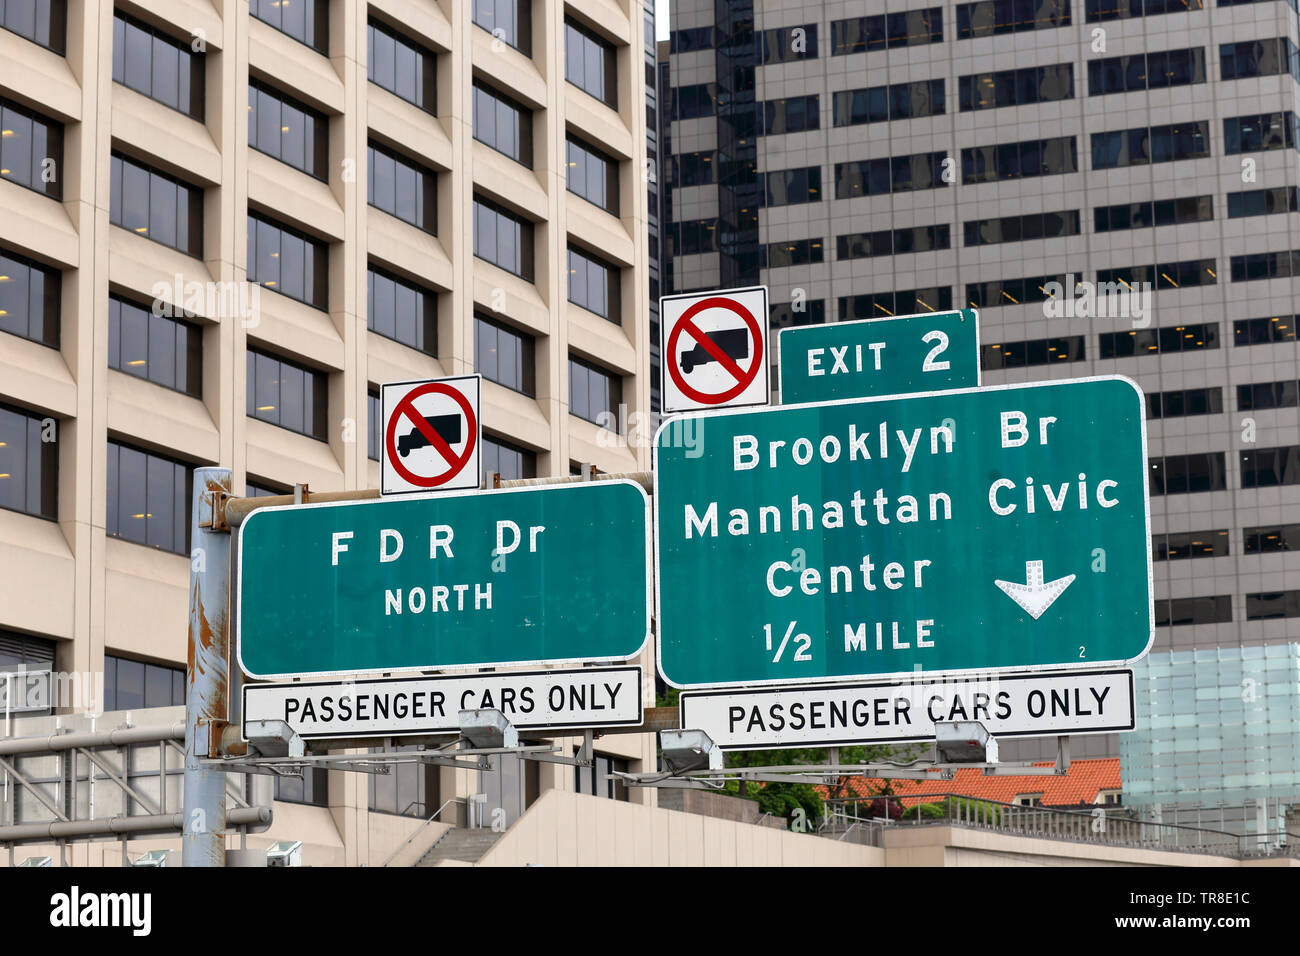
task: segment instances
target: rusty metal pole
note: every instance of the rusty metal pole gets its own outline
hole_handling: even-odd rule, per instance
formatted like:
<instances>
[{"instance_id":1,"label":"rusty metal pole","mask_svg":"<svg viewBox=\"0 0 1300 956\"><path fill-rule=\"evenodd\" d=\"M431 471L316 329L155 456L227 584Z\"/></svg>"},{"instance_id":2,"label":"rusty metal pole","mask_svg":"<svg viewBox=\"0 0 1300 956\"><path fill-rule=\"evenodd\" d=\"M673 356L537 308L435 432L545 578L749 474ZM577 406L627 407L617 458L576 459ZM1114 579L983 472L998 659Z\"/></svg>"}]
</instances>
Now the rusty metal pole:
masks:
<instances>
[{"instance_id":1,"label":"rusty metal pole","mask_svg":"<svg viewBox=\"0 0 1300 956\"><path fill-rule=\"evenodd\" d=\"M219 867L225 865L226 813L226 773L200 765L199 757L216 755L212 742L219 742L228 717L230 566L230 536L225 520L225 502L232 490L232 473L229 469L210 467L195 469L191 522L191 563L182 831L182 865L186 867Z\"/></svg>"}]
</instances>

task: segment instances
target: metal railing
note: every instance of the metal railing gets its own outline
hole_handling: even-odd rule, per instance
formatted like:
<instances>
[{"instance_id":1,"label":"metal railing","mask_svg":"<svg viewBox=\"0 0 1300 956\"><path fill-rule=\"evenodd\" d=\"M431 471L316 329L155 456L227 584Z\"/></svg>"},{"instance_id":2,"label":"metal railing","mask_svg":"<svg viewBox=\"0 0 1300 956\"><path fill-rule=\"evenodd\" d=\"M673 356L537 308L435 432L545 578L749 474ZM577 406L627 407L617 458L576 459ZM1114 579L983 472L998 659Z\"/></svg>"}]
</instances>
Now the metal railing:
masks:
<instances>
[{"instance_id":1,"label":"metal railing","mask_svg":"<svg viewBox=\"0 0 1300 956\"><path fill-rule=\"evenodd\" d=\"M459 798L453 797L444 802L433 814L422 822L385 860L380 866L387 867L398 854L404 849L420 834L450 805L456 802Z\"/></svg>"}]
</instances>

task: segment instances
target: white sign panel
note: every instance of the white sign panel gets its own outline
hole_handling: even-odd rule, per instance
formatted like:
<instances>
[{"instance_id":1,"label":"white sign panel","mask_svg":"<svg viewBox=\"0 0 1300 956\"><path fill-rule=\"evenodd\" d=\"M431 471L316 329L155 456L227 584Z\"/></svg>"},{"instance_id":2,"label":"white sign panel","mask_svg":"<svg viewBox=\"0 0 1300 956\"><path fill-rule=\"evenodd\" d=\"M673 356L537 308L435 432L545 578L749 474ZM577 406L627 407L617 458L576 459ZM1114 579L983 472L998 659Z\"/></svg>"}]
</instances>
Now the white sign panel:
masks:
<instances>
[{"instance_id":1,"label":"white sign panel","mask_svg":"<svg viewBox=\"0 0 1300 956\"><path fill-rule=\"evenodd\" d=\"M243 715L245 734L248 720L283 720L303 738L334 738L453 733L459 728L458 712L473 709L497 709L518 729L557 729L640 725L642 721L642 670L638 666L347 681L258 684L245 684Z\"/></svg>"},{"instance_id":2,"label":"white sign panel","mask_svg":"<svg viewBox=\"0 0 1300 956\"><path fill-rule=\"evenodd\" d=\"M661 363L663 367L662 400L664 413L764 405L770 401L768 288L760 287L662 297L660 301Z\"/></svg>"},{"instance_id":3,"label":"white sign panel","mask_svg":"<svg viewBox=\"0 0 1300 956\"><path fill-rule=\"evenodd\" d=\"M382 429L381 442L381 493L385 495L452 490L477 490L480 486L481 418L480 411L481 379L477 374L443 379L384 384L381 388Z\"/></svg>"},{"instance_id":4,"label":"white sign panel","mask_svg":"<svg viewBox=\"0 0 1300 956\"><path fill-rule=\"evenodd\" d=\"M766 749L790 747L829 746L934 740L936 722L980 721L994 738L1125 731L1135 728L1132 670L1100 670L1069 673L977 676L958 679L913 679L846 685L792 687L732 692L685 692L680 695L681 727L702 730L722 749Z\"/></svg>"}]
</instances>

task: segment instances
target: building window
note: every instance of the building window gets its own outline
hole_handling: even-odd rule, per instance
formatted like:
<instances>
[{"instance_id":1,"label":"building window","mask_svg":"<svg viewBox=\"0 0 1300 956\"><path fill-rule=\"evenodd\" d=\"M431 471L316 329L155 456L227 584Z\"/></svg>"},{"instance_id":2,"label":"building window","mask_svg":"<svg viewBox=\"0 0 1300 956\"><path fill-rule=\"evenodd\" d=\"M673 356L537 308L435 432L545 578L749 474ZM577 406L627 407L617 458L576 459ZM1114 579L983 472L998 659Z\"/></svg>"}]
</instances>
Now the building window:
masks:
<instances>
[{"instance_id":1,"label":"building window","mask_svg":"<svg viewBox=\"0 0 1300 956\"><path fill-rule=\"evenodd\" d=\"M178 554L188 554L193 471L191 467L167 457L144 451L110 439L108 445L106 506L106 535Z\"/></svg>"},{"instance_id":2,"label":"building window","mask_svg":"<svg viewBox=\"0 0 1300 956\"><path fill-rule=\"evenodd\" d=\"M622 401L622 376L569 356L569 413L612 431L618 432L618 411Z\"/></svg>"},{"instance_id":3,"label":"building window","mask_svg":"<svg viewBox=\"0 0 1300 956\"><path fill-rule=\"evenodd\" d=\"M1262 620L1300 617L1300 590L1290 590L1286 591L1246 594L1247 620Z\"/></svg>"},{"instance_id":4,"label":"building window","mask_svg":"<svg viewBox=\"0 0 1300 956\"><path fill-rule=\"evenodd\" d=\"M436 114L436 56L430 51L401 35L390 27L371 19L367 27L367 65L369 81L392 93L431 114Z\"/></svg>"},{"instance_id":5,"label":"building window","mask_svg":"<svg viewBox=\"0 0 1300 956\"><path fill-rule=\"evenodd\" d=\"M1283 446L1279 447L1242 451L1240 455L1242 482L1242 488L1258 488L1300 484L1300 446Z\"/></svg>"},{"instance_id":6,"label":"building window","mask_svg":"<svg viewBox=\"0 0 1300 956\"><path fill-rule=\"evenodd\" d=\"M864 294L839 297L838 302L838 315L840 321L951 310L952 306L952 291L950 287L933 287L921 289Z\"/></svg>"},{"instance_id":7,"label":"building window","mask_svg":"<svg viewBox=\"0 0 1300 956\"><path fill-rule=\"evenodd\" d=\"M1077 142L1073 136L962 149L962 169L963 183L979 183L1078 172Z\"/></svg>"},{"instance_id":8,"label":"building window","mask_svg":"<svg viewBox=\"0 0 1300 956\"><path fill-rule=\"evenodd\" d=\"M1089 61L1088 68L1089 96L1097 96L1139 90L1163 88L1204 83L1206 79L1205 54L1201 47L1112 57Z\"/></svg>"},{"instance_id":9,"label":"building window","mask_svg":"<svg viewBox=\"0 0 1300 956\"><path fill-rule=\"evenodd\" d=\"M1118 19L1136 18L1146 16L1200 10L1204 8L1204 0L1086 0L1086 22L1097 22ZM1219 6L1226 5L1224 0L1219 0Z\"/></svg>"},{"instance_id":10,"label":"building window","mask_svg":"<svg viewBox=\"0 0 1300 956\"><path fill-rule=\"evenodd\" d=\"M1229 531L1225 529L1194 532L1183 532L1153 535L1153 559L1157 561L1224 556L1229 555Z\"/></svg>"},{"instance_id":11,"label":"building window","mask_svg":"<svg viewBox=\"0 0 1300 956\"><path fill-rule=\"evenodd\" d=\"M1239 411L1249 411L1296 407L1300 402L1300 383L1295 379L1281 381L1241 385L1237 386Z\"/></svg>"},{"instance_id":12,"label":"building window","mask_svg":"<svg viewBox=\"0 0 1300 956\"><path fill-rule=\"evenodd\" d=\"M571 21L565 20L565 70L566 80L607 105L617 109L616 62L616 51L612 45Z\"/></svg>"},{"instance_id":13,"label":"building window","mask_svg":"<svg viewBox=\"0 0 1300 956\"><path fill-rule=\"evenodd\" d=\"M1052 298L1047 288L1050 283L1066 284L1064 276L1044 276L1011 279L995 280L979 283L968 283L966 289L966 295L971 308L989 308L1047 301Z\"/></svg>"},{"instance_id":14,"label":"building window","mask_svg":"<svg viewBox=\"0 0 1300 956\"><path fill-rule=\"evenodd\" d=\"M381 461L381 452L384 439L383 432L382 404L380 393L372 387L367 392L367 412L368 418L367 449L368 459L376 461Z\"/></svg>"},{"instance_id":15,"label":"building window","mask_svg":"<svg viewBox=\"0 0 1300 956\"><path fill-rule=\"evenodd\" d=\"M845 260L941 250L950 248L950 228L947 224L935 225L837 236L837 259Z\"/></svg>"},{"instance_id":16,"label":"building window","mask_svg":"<svg viewBox=\"0 0 1300 956\"><path fill-rule=\"evenodd\" d=\"M1164 352L1196 351L1219 348L1218 323L1209 323L1107 333L1100 333L1100 357L1104 359L1139 356Z\"/></svg>"},{"instance_id":17,"label":"building window","mask_svg":"<svg viewBox=\"0 0 1300 956\"><path fill-rule=\"evenodd\" d=\"M1233 256L1230 261L1231 277L1233 282L1240 282L1296 276L1300 276L1300 250Z\"/></svg>"},{"instance_id":18,"label":"building window","mask_svg":"<svg viewBox=\"0 0 1300 956\"><path fill-rule=\"evenodd\" d=\"M595 753L590 767L575 766L575 792L621 801L629 801L629 789L619 778L611 776L611 772L627 772L630 764L627 760L608 757Z\"/></svg>"},{"instance_id":19,"label":"building window","mask_svg":"<svg viewBox=\"0 0 1300 956\"><path fill-rule=\"evenodd\" d=\"M279 775L275 777L274 800L284 802L324 807L329 806L328 780L329 770L319 766L302 768L301 776Z\"/></svg>"},{"instance_id":20,"label":"building window","mask_svg":"<svg viewBox=\"0 0 1300 956\"><path fill-rule=\"evenodd\" d=\"M1096 232L1103 232L1184 224L1213 220L1213 204L1211 196L1206 195L1097 207L1094 211L1094 228Z\"/></svg>"},{"instance_id":21,"label":"building window","mask_svg":"<svg viewBox=\"0 0 1300 956\"><path fill-rule=\"evenodd\" d=\"M1158 419L1193 416L1223 412L1222 389L1218 387L1204 387L1189 389L1146 393L1147 418Z\"/></svg>"},{"instance_id":22,"label":"building window","mask_svg":"<svg viewBox=\"0 0 1300 956\"><path fill-rule=\"evenodd\" d=\"M329 0L250 0L250 11L252 16L266 23L281 32L323 54L328 55Z\"/></svg>"},{"instance_id":23,"label":"building window","mask_svg":"<svg viewBox=\"0 0 1300 956\"><path fill-rule=\"evenodd\" d=\"M65 54L66 20L66 0L10 0L0 3L0 27L61 55Z\"/></svg>"},{"instance_id":24,"label":"building window","mask_svg":"<svg viewBox=\"0 0 1300 956\"><path fill-rule=\"evenodd\" d=\"M1155 623L1156 627L1167 626L1181 626L1203 624L1230 623L1232 619L1230 594L1218 596L1166 599L1155 600Z\"/></svg>"},{"instance_id":25,"label":"building window","mask_svg":"<svg viewBox=\"0 0 1300 956\"><path fill-rule=\"evenodd\" d=\"M1148 266L1131 266L1102 270L1097 273L1098 286L1112 286L1117 283L1129 289L1140 283L1145 283L1158 289L1211 285L1217 284L1217 276L1214 259L1164 263Z\"/></svg>"},{"instance_id":26,"label":"building window","mask_svg":"<svg viewBox=\"0 0 1300 956\"><path fill-rule=\"evenodd\" d=\"M1159 495L1189 493L1226 490L1226 478L1225 457L1223 452L1213 452L1151 458L1149 463L1150 495Z\"/></svg>"},{"instance_id":27,"label":"building window","mask_svg":"<svg viewBox=\"0 0 1300 956\"><path fill-rule=\"evenodd\" d=\"M568 249L568 297L569 301L616 324L621 324L620 303L620 269L616 266L571 246Z\"/></svg>"},{"instance_id":28,"label":"building window","mask_svg":"<svg viewBox=\"0 0 1300 956\"><path fill-rule=\"evenodd\" d=\"M158 707L185 706L185 667L171 667L104 654L104 699L103 712L135 710Z\"/></svg>"},{"instance_id":29,"label":"building window","mask_svg":"<svg viewBox=\"0 0 1300 956\"><path fill-rule=\"evenodd\" d=\"M1292 315L1286 315L1234 321L1234 345L1243 346L1292 341L1296 341L1296 327L1299 317Z\"/></svg>"},{"instance_id":30,"label":"building window","mask_svg":"<svg viewBox=\"0 0 1300 956\"><path fill-rule=\"evenodd\" d=\"M671 88L671 117L680 120L714 116L717 91L716 83L699 84Z\"/></svg>"},{"instance_id":31,"label":"building window","mask_svg":"<svg viewBox=\"0 0 1300 956\"><path fill-rule=\"evenodd\" d=\"M535 395L535 345L534 338L476 313L474 329L475 370L491 381L531 397Z\"/></svg>"},{"instance_id":32,"label":"building window","mask_svg":"<svg viewBox=\"0 0 1300 956\"><path fill-rule=\"evenodd\" d=\"M474 255L528 281L533 280L533 224L488 201L475 196L474 201Z\"/></svg>"},{"instance_id":33,"label":"building window","mask_svg":"<svg viewBox=\"0 0 1300 956\"><path fill-rule=\"evenodd\" d=\"M0 674L10 673L16 676L8 689L16 699L8 707L24 716L51 715L55 688L49 680L28 676L25 683L20 675L50 674L54 671L56 643L48 639L6 630L0 628Z\"/></svg>"},{"instance_id":34,"label":"building window","mask_svg":"<svg viewBox=\"0 0 1300 956\"><path fill-rule=\"evenodd\" d=\"M1300 81L1300 53L1286 36L1269 39L1231 43L1220 45L1221 76L1223 80L1274 75L1288 74Z\"/></svg>"},{"instance_id":35,"label":"building window","mask_svg":"<svg viewBox=\"0 0 1300 956\"><path fill-rule=\"evenodd\" d=\"M204 116L205 62L204 53L192 51L189 43L179 42L120 12L114 12L113 80L178 111L201 121Z\"/></svg>"},{"instance_id":36,"label":"building window","mask_svg":"<svg viewBox=\"0 0 1300 956\"><path fill-rule=\"evenodd\" d=\"M1189 122L1165 126L1096 133L1091 135L1092 165L1096 170L1206 157L1210 155L1208 126L1207 122Z\"/></svg>"},{"instance_id":37,"label":"building window","mask_svg":"<svg viewBox=\"0 0 1300 956\"><path fill-rule=\"evenodd\" d=\"M434 292L371 266L367 274L367 328L378 334L430 355L437 355L437 298Z\"/></svg>"},{"instance_id":38,"label":"building window","mask_svg":"<svg viewBox=\"0 0 1300 956\"><path fill-rule=\"evenodd\" d=\"M701 27L670 31L670 53L676 53L694 52L713 49L717 41L717 28L713 26Z\"/></svg>"},{"instance_id":39,"label":"building window","mask_svg":"<svg viewBox=\"0 0 1300 956\"><path fill-rule=\"evenodd\" d=\"M1014 797L1013 803L1018 806L1034 807L1041 806L1044 794L1042 793L1034 794L1019 794Z\"/></svg>"},{"instance_id":40,"label":"building window","mask_svg":"<svg viewBox=\"0 0 1300 956\"><path fill-rule=\"evenodd\" d=\"M818 26L815 22L798 26L778 28L761 31L757 37L757 54L760 63L786 62L816 58L818 54L817 36Z\"/></svg>"},{"instance_id":41,"label":"building window","mask_svg":"<svg viewBox=\"0 0 1300 956\"><path fill-rule=\"evenodd\" d=\"M431 234L437 234L436 195L436 180L434 172L411 160L372 142L368 147L368 162L367 199L369 204Z\"/></svg>"},{"instance_id":42,"label":"building window","mask_svg":"<svg viewBox=\"0 0 1300 956\"><path fill-rule=\"evenodd\" d=\"M1294 212L1300 211L1300 190L1295 186L1238 191L1227 194L1229 218L1236 218Z\"/></svg>"},{"instance_id":43,"label":"building window","mask_svg":"<svg viewBox=\"0 0 1300 956\"><path fill-rule=\"evenodd\" d=\"M504 480L517 480L537 477L536 454L502 439L484 433L481 459L485 477L496 473Z\"/></svg>"},{"instance_id":44,"label":"building window","mask_svg":"<svg viewBox=\"0 0 1300 956\"><path fill-rule=\"evenodd\" d=\"M935 152L835 164L835 198L839 199L947 187L943 172L946 152Z\"/></svg>"},{"instance_id":45,"label":"building window","mask_svg":"<svg viewBox=\"0 0 1300 956\"><path fill-rule=\"evenodd\" d=\"M472 11L473 22L525 55L531 55L531 0L473 0Z\"/></svg>"},{"instance_id":46,"label":"building window","mask_svg":"<svg viewBox=\"0 0 1300 956\"><path fill-rule=\"evenodd\" d=\"M833 96L833 125L839 127L939 115L945 112L945 92L943 79L936 79L836 92Z\"/></svg>"},{"instance_id":47,"label":"building window","mask_svg":"<svg viewBox=\"0 0 1300 956\"><path fill-rule=\"evenodd\" d=\"M567 167L567 190L614 215L619 215L618 162L571 136L566 139Z\"/></svg>"},{"instance_id":48,"label":"building window","mask_svg":"<svg viewBox=\"0 0 1300 956\"><path fill-rule=\"evenodd\" d=\"M819 97L815 94L766 101L761 104L763 119L762 133L769 135L803 132L818 129L820 116Z\"/></svg>"},{"instance_id":49,"label":"building window","mask_svg":"<svg viewBox=\"0 0 1300 956\"><path fill-rule=\"evenodd\" d=\"M369 804L371 811L414 817L426 820L441 807L439 779L441 769L437 766L411 762L394 764L388 774L370 774ZM422 751L424 745L401 745L391 748L392 751ZM376 748L370 748L371 753L386 752Z\"/></svg>"},{"instance_id":50,"label":"building window","mask_svg":"<svg viewBox=\"0 0 1300 956\"><path fill-rule=\"evenodd\" d=\"M769 311L769 323L772 330L789 327L825 324L826 319L825 310L825 299L805 300L796 308L794 303L779 303L771 305Z\"/></svg>"},{"instance_id":51,"label":"building window","mask_svg":"<svg viewBox=\"0 0 1300 956\"><path fill-rule=\"evenodd\" d=\"M1064 362L1082 361L1086 359L1085 338L1081 335L1011 342L986 345L981 348L981 366L985 370L1008 369Z\"/></svg>"},{"instance_id":52,"label":"building window","mask_svg":"<svg viewBox=\"0 0 1300 956\"><path fill-rule=\"evenodd\" d=\"M770 243L762 248L760 255L760 268L790 267L824 262L822 240L818 238L792 241Z\"/></svg>"},{"instance_id":53,"label":"building window","mask_svg":"<svg viewBox=\"0 0 1300 956\"><path fill-rule=\"evenodd\" d=\"M1226 154L1230 154L1291 148L1297 146L1297 116L1289 111L1223 119Z\"/></svg>"},{"instance_id":54,"label":"building window","mask_svg":"<svg viewBox=\"0 0 1300 956\"><path fill-rule=\"evenodd\" d=\"M959 78L959 107L962 112L1074 99L1073 65L1067 64L1034 67L963 76Z\"/></svg>"},{"instance_id":55,"label":"building window","mask_svg":"<svg viewBox=\"0 0 1300 956\"><path fill-rule=\"evenodd\" d=\"M58 270L46 267L9 253L0 252L0 330L55 348L60 347L61 275Z\"/></svg>"},{"instance_id":56,"label":"building window","mask_svg":"<svg viewBox=\"0 0 1300 956\"><path fill-rule=\"evenodd\" d=\"M0 508L53 520L57 518L57 482L58 460L57 425L53 419L0 405Z\"/></svg>"},{"instance_id":57,"label":"building window","mask_svg":"<svg viewBox=\"0 0 1300 956\"><path fill-rule=\"evenodd\" d=\"M249 146L323 181L327 181L328 155L328 119L324 115L260 83L249 81Z\"/></svg>"},{"instance_id":58,"label":"building window","mask_svg":"<svg viewBox=\"0 0 1300 956\"><path fill-rule=\"evenodd\" d=\"M62 198L63 125L0 98L0 122L3 128L3 136L0 140L0 177L55 199Z\"/></svg>"},{"instance_id":59,"label":"building window","mask_svg":"<svg viewBox=\"0 0 1300 956\"><path fill-rule=\"evenodd\" d=\"M155 315L151 309L111 294L109 301L108 367L195 397L202 396L202 330L198 326L163 315Z\"/></svg>"},{"instance_id":60,"label":"building window","mask_svg":"<svg viewBox=\"0 0 1300 956\"><path fill-rule=\"evenodd\" d=\"M839 20L831 22L832 56L923 44L943 42L942 7L931 8Z\"/></svg>"},{"instance_id":61,"label":"building window","mask_svg":"<svg viewBox=\"0 0 1300 956\"><path fill-rule=\"evenodd\" d=\"M203 251L203 190L114 153L111 158L110 221L114 224L191 256L200 257Z\"/></svg>"},{"instance_id":62,"label":"building window","mask_svg":"<svg viewBox=\"0 0 1300 956\"><path fill-rule=\"evenodd\" d=\"M1300 551L1300 524L1292 524L1273 526L1249 527L1243 530L1244 553L1251 554L1276 553L1290 551Z\"/></svg>"},{"instance_id":63,"label":"building window","mask_svg":"<svg viewBox=\"0 0 1300 956\"><path fill-rule=\"evenodd\" d=\"M1071 23L1070 0L1041 0L1033 4L1018 0L981 0L977 2L957 5L957 38L961 39L1066 26Z\"/></svg>"},{"instance_id":64,"label":"building window","mask_svg":"<svg viewBox=\"0 0 1300 956\"><path fill-rule=\"evenodd\" d=\"M1057 212L1035 213L1026 215L969 221L964 224L964 245L976 246L1071 236L1080 234L1080 214L1076 209Z\"/></svg>"},{"instance_id":65,"label":"building window","mask_svg":"<svg viewBox=\"0 0 1300 956\"><path fill-rule=\"evenodd\" d=\"M716 155L715 151L702 151L700 152L678 154L672 158L675 169L674 185L682 187L713 184L714 180L715 163ZM816 169L817 176L820 177L820 170Z\"/></svg>"},{"instance_id":66,"label":"building window","mask_svg":"<svg viewBox=\"0 0 1300 956\"><path fill-rule=\"evenodd\" d=\"M328 288L327 249L325 243L251 213L248 218L248 280L321 310L327 309Z\"/></svg>"},{"instance_id":67,"label":"building window","mask_svg":"<svg viewBox=\"0 0 1300 956\"><path fill-rule=\"evenodd\" d=\"M266 497L293 494L293 489L276 487L268 483L260 483L248 478L245 483L245 496L254 498L259 497Z\"/></svg>"},{"instance_id":68,"label":"building window","mask_svg":"<svg viewBox=\"0 0 1300 956\"><path fill-rule=\"evenodd\" d=\"M247 351L247 415L322 441L327 440L327 375L249 347Z\"/></svg>"},{"instance_id":69,"label":"building window","mask_svg":"<svg viewBox=\"0 0 1300 956\"><path fill-rule=\"evenodd\" d=\"M703 254L717 251L715 242L717 222L716 218L668 224L668 232L673 255Z\"/></svg>"},{"instance_id":70,"label":"building window","mask_svg":"<svg viewBox=\"0 0 1300 956\"><path fill-rule=\"evenodd\" d=\"M532 113L526 106L476 81L473 85L473 134L475 139L527 167L532 169L533 161Z\"/></svg>"}]
</instances>

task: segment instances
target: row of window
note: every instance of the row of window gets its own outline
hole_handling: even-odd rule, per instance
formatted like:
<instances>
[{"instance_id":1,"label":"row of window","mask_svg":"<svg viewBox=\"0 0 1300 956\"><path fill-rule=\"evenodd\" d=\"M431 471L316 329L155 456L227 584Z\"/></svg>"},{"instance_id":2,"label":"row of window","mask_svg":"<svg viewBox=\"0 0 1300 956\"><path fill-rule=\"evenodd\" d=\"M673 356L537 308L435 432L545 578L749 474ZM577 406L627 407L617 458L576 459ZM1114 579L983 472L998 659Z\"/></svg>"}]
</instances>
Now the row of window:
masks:
<instances>
[{"instance_id":1,"label":"row of window","mask_svg":"<svg viewBox=\"0 0 1300 956\"><path fill-rule=\"evenodd\" d=\"M1150 462L1150 494L1157 495L1226 490L1225 456L1223 452L1211 452L1153 458ZM1271 448L1244 450L1240 452L1241 485L1243 489L1271 487L1300 484L1300 446L1282 446Z\"/></svg>"},{"instance_id":2,"label":"row of window","mask_svg":"<svg viewBox=\"0 0 1300 956\"><path fill-rule=\"evenodd\" d=\"M1168 599L1160 599L1155 602L1155 626L1171 626L1228 623L1232 622L1231 598L1228 594L1217 596ZM1300 617L1300 589L1287 591L1245 594L1247 620L1262 620Z\"/></svg>"},{"instance_id":3,"label":"row of window","mask_svg":"<svg viewBox=\"0 0 1300 956\"><path fill-rule=\"evenodd\" d=\"M1153 559L1159 561L1206 557L1226 556L1230 553L1228 529L1206 531L1182 532L1153 535ZM1264 554L1300 550L1300 523L1283 525L1243 528L1243 554Z\"/></svg>"}]
</instances>

